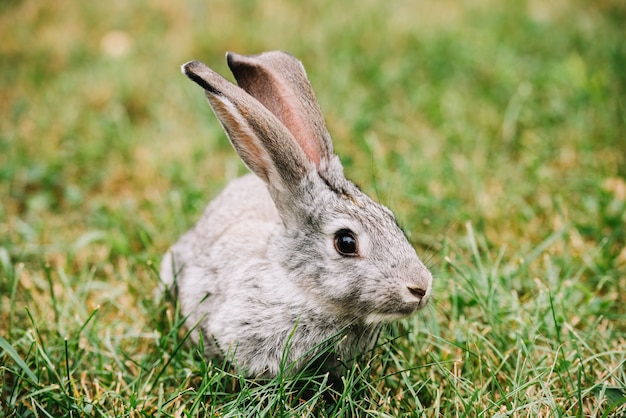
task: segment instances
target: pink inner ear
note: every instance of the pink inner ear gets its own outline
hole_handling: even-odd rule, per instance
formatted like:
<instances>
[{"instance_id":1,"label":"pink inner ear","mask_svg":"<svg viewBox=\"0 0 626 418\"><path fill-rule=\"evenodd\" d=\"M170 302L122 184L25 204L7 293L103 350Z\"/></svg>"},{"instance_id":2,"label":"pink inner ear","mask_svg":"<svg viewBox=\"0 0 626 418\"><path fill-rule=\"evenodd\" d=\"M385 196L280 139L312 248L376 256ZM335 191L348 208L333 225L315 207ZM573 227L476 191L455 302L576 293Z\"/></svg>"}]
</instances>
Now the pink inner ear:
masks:
<instances>
[{"instance_id":1,"label":"pink inner ear","mask_svg":"<svg viewBox=\"0 0 626 418\"><path fill-rule=\"evenodd\" d=\"M274 92L281 100L272 100L272 104L276 108L267 107L285 126L292 134L304 152L308 160L318 166L321 160L321 150L319 149L317 135L318 137L321 133L315 131L310 124L306 122L309 115L304 111L303 107L297 97L288 91L283 90ZM282 83L278 82L276 88Z\"/></svg>"},{"instance_id":2,"label":"pink inner ear","mask_svg":"<svg viewBox=\"0 0 626 418\"><path fill-rule=\"evenodd\" d=\"M290 132L309 161L319 167L322 159L332 155L332 143L328 134L321 111L301 63L291 56L283 53L271 52L252 57L240 56L236 54L229 54L228 63L240 87L256 99L266 108L277 117L280 121Z\"/></svg>"},{"instance_id":3,"label":"pink inner ear","mask_svg":"<svg viewBox=\"0 0 626 418\"><path fill-rule=\"evenodd\" d=\"M308 160L319 167L323 151L319 148L321 141L318 137L324 132L317 132L310 118L317 116L312 112L307 112L302 102L309 98L298 97L281 78L265 72L265 79L261 83L257 80L250 79L243 74L239 74L238 82L246 91L260 102L281 121L284 126L288 129L296 140Z\"/></svg>"}]
</instances>

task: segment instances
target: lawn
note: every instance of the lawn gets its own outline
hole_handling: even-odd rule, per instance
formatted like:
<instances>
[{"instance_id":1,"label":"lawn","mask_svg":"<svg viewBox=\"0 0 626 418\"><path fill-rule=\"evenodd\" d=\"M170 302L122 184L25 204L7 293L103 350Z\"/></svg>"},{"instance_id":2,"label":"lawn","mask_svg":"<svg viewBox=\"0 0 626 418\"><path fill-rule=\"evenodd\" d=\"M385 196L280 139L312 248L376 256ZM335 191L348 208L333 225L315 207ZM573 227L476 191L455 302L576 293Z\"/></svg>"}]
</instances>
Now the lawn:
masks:
<instances>
[{"instance_id":1,"label":"lawn","mask_svg":"<svg viewBox=\"0 0 626 418\"><path fill-rule=\"evenodd\" d=\"M295 2L286 0L93 2L5 0L0 9L0 417L114 416L119 417L284 416L617 417L626 414L626 36L626 7L621 0L544 2L537 0L409 1L360 0ZM224 364L203 359L201 347L191 344L175 300L158 298L160 257L198 218L206 203L231 179L246 172L198 88L179 73L180 64L197 58L226 76L225 51L249 54L274 49L286 50L303 60L348 176L374 198L390 207L435 277L434 298L428 308L385 329L376 348L346 374L343 387L329 387L324 377L282 376L267 382L246 378Z\"/></svg>"}]
</instances>

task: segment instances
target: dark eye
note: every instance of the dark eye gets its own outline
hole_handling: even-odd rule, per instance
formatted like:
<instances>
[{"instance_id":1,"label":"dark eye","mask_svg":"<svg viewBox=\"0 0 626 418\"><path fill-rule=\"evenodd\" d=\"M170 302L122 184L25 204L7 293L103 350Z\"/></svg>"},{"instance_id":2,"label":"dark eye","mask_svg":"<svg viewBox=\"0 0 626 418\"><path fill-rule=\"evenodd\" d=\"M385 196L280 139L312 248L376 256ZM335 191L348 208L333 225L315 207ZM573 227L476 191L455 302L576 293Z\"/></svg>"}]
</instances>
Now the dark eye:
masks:
<instances>
[{"instance_id":1,"label":"dark eye","mask_svg":"<svg viewBox=\"0 0 626 418\"><path fill-rule=\"evenodd\" d=\"M357 240L354 233L347 229L343 229L336 232L334 242L335 248L338 253L344 256L358 256L358 245Z\"/></svg>"}]
</instances>

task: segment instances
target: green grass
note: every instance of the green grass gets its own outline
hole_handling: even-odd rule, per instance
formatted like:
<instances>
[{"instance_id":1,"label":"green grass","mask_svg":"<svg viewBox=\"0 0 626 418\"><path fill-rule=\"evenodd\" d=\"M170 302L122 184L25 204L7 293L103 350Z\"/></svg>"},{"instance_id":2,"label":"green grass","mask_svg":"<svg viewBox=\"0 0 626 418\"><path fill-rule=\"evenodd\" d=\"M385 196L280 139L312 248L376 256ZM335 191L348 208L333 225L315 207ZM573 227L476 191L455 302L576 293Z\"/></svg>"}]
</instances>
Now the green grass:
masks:
<instances>
[{"instance_id":1,"label":"green grass","mask_svg":"<svg viewBox=\"0 0 626 418\"><path fill-rule=\"evenodd\" d=\"M294 416L617 417L626 412L626 37L623 27L626 9L620 0L553 2L529 1L286 1L89 2L13 0L0 3L0 416ZM324 379L281 377L268 382L245 379L226 365L202 359L202 348L189 343L176 304L156 300L160 256L198 217L204 206L230 179L245 172L199 90L179 73L179 64L197 58L227 75L224 52L254 53L271 49L286 49L304 61L349 177L393 210L436 277L434 301L426 311L388 327L375 350L345 375L344 389L330 388Z\"/></svg>"}]
</instances>

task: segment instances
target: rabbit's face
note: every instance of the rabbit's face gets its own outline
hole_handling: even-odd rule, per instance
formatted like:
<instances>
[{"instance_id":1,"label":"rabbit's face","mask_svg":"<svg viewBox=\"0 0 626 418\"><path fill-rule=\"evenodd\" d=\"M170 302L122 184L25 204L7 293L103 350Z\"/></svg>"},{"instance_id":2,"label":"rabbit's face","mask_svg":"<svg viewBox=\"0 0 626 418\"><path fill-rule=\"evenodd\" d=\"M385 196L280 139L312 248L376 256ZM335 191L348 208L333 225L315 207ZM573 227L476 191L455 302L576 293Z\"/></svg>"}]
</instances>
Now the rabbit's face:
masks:
<instances>
[{"instance_id":1,"label":"rabbit's face","mask_svg":"<svg viewBox=\"0 0 626 418\"><path fill-rule=\"evenodd\" d=\"M386 322L405 316L426 305L431 293L432 276L420 260L390 211L385 207L374 202L351 183L345 179L338 188L327 183L325 188L306 186L306 190L317 190L317 193L305 193L301 201L301 214L307 219L300 219L294 228L288 228L286 241L292 250L285 262L296 281L320 303L337 315L368 323Z\"/></svg>"}]
</instances>

